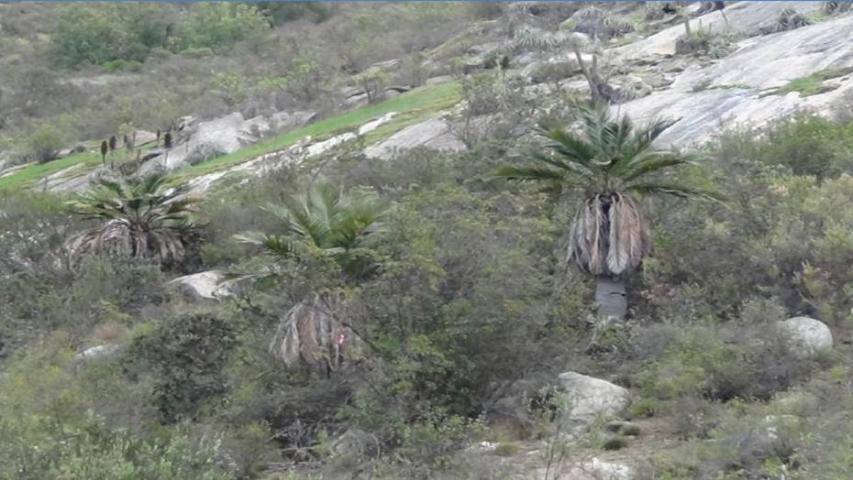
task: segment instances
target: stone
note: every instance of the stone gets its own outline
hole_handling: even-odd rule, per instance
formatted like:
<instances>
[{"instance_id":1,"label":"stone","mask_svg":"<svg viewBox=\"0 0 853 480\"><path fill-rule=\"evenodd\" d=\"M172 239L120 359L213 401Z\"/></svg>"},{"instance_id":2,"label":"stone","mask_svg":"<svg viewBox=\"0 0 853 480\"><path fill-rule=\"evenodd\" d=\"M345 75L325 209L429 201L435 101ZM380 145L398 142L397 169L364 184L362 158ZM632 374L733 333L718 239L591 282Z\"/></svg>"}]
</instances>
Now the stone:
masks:
<instances>
[{"instance_id":1,"label":"stone","mask_svg":"<svg viewBox=\"0 0 853 480\"><path fill-rule=\"evenodd\" d=\"M451 132L449 122L443 119L430 119L425 121L405 128L383 141L367 148L364 153L368 157L388 160L393 157L398 151L411 149L417 147L424 147L441 151L457 152L465 150L465 144Z\"/></svg>"},{"instance_id":2,"label":"stone","mask_svg":"<svg viewBox=\"0 0 853 480\"><path fill-rule=\"evenodd\" d=\"M638 124L663 116L678 121L658 138L657 146L693 147L700 146L727 128L759 128L771 122L788 117L799 111L810 111L827 116L853 92L853 75L843 75L833 80L835 88L819 94L802 97L796 92L778 95L778 89L797 79L808 77L828 68L840 71L853 65L853 43L849 39L849 32L853 30L853 16L845 15L794 30L775 34L771 37L756 37L737 42L734 53L706 65L690 65L679 73L669 88L658 90L645 97L622 103L613 109L627 114ZM758 2L742 8L757 8ZM643 42L637 42L637 48L641 48ZM707 15L720 15L716 12Z\"/></svg>"},{"instance_id":3,"label":"stone","mask_svg":"<svg viewBox=\"0 0 853 480\"><path fill-rule=\"evenodd\" d=\"M548 471L539 468L532 478L547 478L557 480L633 480L637 478L637 474L634 468L628 465L610 461L604 461L594 456L590 461L576 462L566 462L553 467Z\"/></svg>"},{"instance_id":4,"label":"stone","mask_svg":"<svg viewBox=\"0 0 853 480\"><path fill-rule=\"evenodd\" d=\"M134 143L134 147L140 147L157 141L157 137L156 133L144 130L135 130L130 136Z\"/></svg>"},{"instance_id":5,"label":"stone","mask_svg":"<svg viewBox=\"0 0 853 480\"><path fill-rule=\"evenodd\" d=\"M778 17L785 9L794 8L799 12L805 14L816 11L820 8L820 2L740 2L723 10L709 12L697 18L691 19L691 26L695 31L700 29L710 32L721 32L734 35L750 36L759 34L762 28L776 23ZM615 54L630 58L634 58L651 55L674 55L676 40L684 34L684 25L680 22L644 39L612 50ZM779 47L790 47L790 43L784 43Z\"/></svg>"},{"instance_id":6,"label":"stone","mask_svg":"<svg viewBox=\"0 0 853 480\"><path fill-rule=\"evenodd\" d=\"M560 398L565 404L566 411L562 413L558 421L562 432L573 435L583 432L593 423L600 418L617 417L631 404L630 392L626 389L599 378L584 375L574 372L566 372L559 375Z\"/></svg>"},{"instance_id":7,"label":"stone","mask_svg":"<svg viewBox=\"0 0 853 480\"><path fill-rule=\"evenodd\" d=\"M824 352L831 351L833 346L833 338L830 329L821 321L807 317L800 316L791 318L777 323L777 328L779 332L787 341L794 355L799 358L809 358L814 357Z\"/></svg>"},{"instance_id":8,"label":"stone","mask_svg":"<svg viewBox=\"0 0 853 480\"><path fill-rule=\"evenodd\" d=\"M79 353L75 357L76 360L89 360L110 355L116 352L121 347L116 344L104 344L91 347Z\"/></svg>"},{"instance_id":9,"label":"stone","mask_svg":"<svg viewBox=\"0 0 853 480\"><path fill-rule=\"evenodd\" d=\"M653 87L647 83L641 78L635 75L627 75L615 81L615 87L619 98L624 101L640 98L650 95L653 91Z\"/></svg>"},{"instance_id":10,"label":"stone","mask_svg":"<svg viewBox=\"0 0 853 480\"><path fill-rule=\"evenodd\" d=\"M235 293L231 285L229 285L223 273L216 271L207 271L203 272L179 277L167 283L167 285L174 286L189 299L195 301L214 300L218 301L234 295Z\"/></svg>"},{"instance_id":11,"label":"stone","mask_svg":"<svg viewBox=\"0 0 853 480\"><path fill-rule=\"evenodd\" d=\"M433 85L445 83L453 81L454 77L451 75L441 75L430 78L425 81L425 85Z\"/></svg>"},{"instance_id":12,"label":"stone","mask_svg":"<svg viewBox=\"0 0 853 480\"><path fill-rule=\"evenodd\" d=\"M330 447L331 453L333 457L342 458L350 460L363 460L377 455L380 450L379 440L373 435L361 430L351 428L332 440Z\"/></svg>"}]
</instances>

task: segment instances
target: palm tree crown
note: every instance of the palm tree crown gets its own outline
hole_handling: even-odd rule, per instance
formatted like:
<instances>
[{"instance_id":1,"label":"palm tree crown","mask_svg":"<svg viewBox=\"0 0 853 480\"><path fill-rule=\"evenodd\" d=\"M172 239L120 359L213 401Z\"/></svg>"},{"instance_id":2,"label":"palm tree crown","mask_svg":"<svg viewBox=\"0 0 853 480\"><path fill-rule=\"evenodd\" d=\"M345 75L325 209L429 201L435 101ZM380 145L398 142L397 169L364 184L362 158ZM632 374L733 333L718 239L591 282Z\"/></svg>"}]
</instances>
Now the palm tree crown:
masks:
<instances>
[{"instance_id":1,"label":"palm tree crown","mask_svg":"<svg viewBox=\"0 0 853 480\"><path fill-rule=\"evenodd\" d=\"M286 198L281 205L270 205L265 209L283 222L284 232L280 234L249 233L237 237L245 242L263 245L270 253L283 256L300 256L308 250L318 250L323 255L332 257L346 274L357 274L364 266L360 259L382 231L382 221L388 210L374 193L366 191L345 193L328 183L320 182L306 191Z\"/></svg>"},{"instance_id":2,"label":"palm tree crown","mask_svg":"<svg viewBox=\"0 0 853 480\"><path fill-rule=\"evenodd\" d=\"M345 192L325 182L319 182L305 192L286 198L282 204L267 207L268 211L281 220L285 228L282 234L249 233L237 237L244 242L262 245L272 254L288 257L301 257L313 252L333 258L340 267L346 281L358 279L371 271L372 262L364 255L383 231L382 221L388 210L374 193L366 191ZM325 291L324 294L314 293L284 313L269 348L271 353L289 367L301 365L330 372L341 366L345 354L354 339L352 330L341 317L342 305Z\"/></svg>"},{"instance_id":3,"label":"palm tree crown","mask_svg":"<svg viewBox=\"0 0 853 480\"><path fill-rule=\"evenodd\" d=\"M653 174L675 166L691 163L689 157L673 151L656 148L653 142L675 122L658 120L642 127L635 126L628 117L614 118L606 107L579 107L579 132L553 128L542 128L539 133L545 140L545 152L533 152L532 157L539 164L527 166L506 166L498 169L497 176L515 180L542 182L559 191L570 189L583 191L586 199L575 215L569 231L569 258L584 270L595 275L618 276L636 269L651 249L648 228L631 193L667 194L682 197L718 198L714 193L676 183L647 179Z\"/></svg>"},{"instance_id":4,"label":"palm tree crown","mask_svg":"<svg viewBox=\"0 0 853 480\"><path fill-rule=\"evenodd\" d=\"M128 258L152 260L163 265L172 265L182 262L186 256L186 233L192 229L190 218L197 200L192 198L180 198L187 192L184 187L171 188L167 185L168 177L156 174L140 178L128 178L117 181L104 178L100 179L94 189L68 202L72 212L86 219L97 220L100 224L69 239L65 244L72 256L78 258L87 253L106 253Z\"/></svg>"}]
</instances>

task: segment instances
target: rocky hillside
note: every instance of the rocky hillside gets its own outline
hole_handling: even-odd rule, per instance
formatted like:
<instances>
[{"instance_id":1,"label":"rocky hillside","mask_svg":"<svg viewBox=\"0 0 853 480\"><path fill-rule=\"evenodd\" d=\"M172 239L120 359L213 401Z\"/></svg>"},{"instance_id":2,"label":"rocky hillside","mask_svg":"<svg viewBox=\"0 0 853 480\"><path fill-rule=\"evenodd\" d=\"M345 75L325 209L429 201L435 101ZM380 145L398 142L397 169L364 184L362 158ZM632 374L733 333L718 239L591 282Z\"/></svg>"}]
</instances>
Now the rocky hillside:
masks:
<instances>
[{"instance_id":1,"label":"rocky hillside","mask_svg":"<svg viewBox=\"0 0 853 480\"><path fill-rule=\"evenodd\" d=\"M847 14L820 17L820 21L791 30L770 34L786 11L817 15L821 6L810 2L739 2L728 5L724 11L699 12L699 4L688 7L686 13L697 31L724 44L715 54L677 53L677 42L684 34L684 26L678 23L642 37L643 29L613 41L617 46L605 46L599 54L611 72L611 82L626 94L613 108L642 121L662 116L679 119L660 141L678 146L698 146L723 130L762 126L800 111L834 115L841 100L849 97L853 70L850 36L851 17ZM455 77L444 75L425 79L426 86L385 87L385 96L403 96L324 119L325 128L311 125L320 121L316 111L283 111L247 118L238 112L205 121L191 115L178 119L175 146L167 152L154 143L154 133L134 130L139 165L127 165L143 173L159 170L182 171L200 189L232 174L260 174L278 166L333 151L389 122L380 134L371 135L359 147L369 156L387 157L391 151L422 146L455 152L465 148L463 134L452 123L475 123L485 130L494 119L487 115L461 120L457 102L462 100ZM517 80L524 95L588 94L586 83L571 52L529 50L517 47L497 20L475 25L424 55L421 69L440 71L439 62L446 61L446 51L467 44L464 60L470 74L493 66L488 59L506 51L507 65L502 74ZM69 149L59 155L70 156L52 165L20 165L0 171L0 186L32 185L52 191L80 190L106 170L96 168L96 151L76 155ZM345 109L368 102L365 91L348 87L342 91ZM393 72L401 66L400 59L388 59L368 68ZM512 21L534 23L538 18L522 9ZM563 71L543 84L540 72L550 69ZM201 168L191 168L223 156L228 157ZM406 119L392 121L400 113ZM622 15L639 15L634 10Z\"/></svg>"},{"instance_id":2,"label":"rocky hillside","mask_svg":"<svg viewBox=\"0 0 853 480\"><path fill-rule=\"evenodd\" d=\"M551 480L740 479L846 479L853 473L853 335L853 115L853 9L842 2L715 2L440 4L259 4L0 6L0 181L0 410L0 478L43 479L540 479Z\"/></svg>"}]
</instances>

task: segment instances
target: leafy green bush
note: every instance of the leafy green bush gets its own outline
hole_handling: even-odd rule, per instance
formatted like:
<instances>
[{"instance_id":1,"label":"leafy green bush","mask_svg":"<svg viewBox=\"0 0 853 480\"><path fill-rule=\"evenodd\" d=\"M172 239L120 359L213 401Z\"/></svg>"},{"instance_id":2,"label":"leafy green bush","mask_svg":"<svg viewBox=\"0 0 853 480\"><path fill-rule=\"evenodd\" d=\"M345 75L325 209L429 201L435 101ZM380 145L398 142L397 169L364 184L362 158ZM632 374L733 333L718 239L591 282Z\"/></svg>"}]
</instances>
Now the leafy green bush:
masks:
<instances>
[{"instance_id":1,"label":"leafy green bush","mask_svg":"<svg viewBox=\"0 0 853 480\"><path fill-rule=\"evenodd\" d=\"M192 478L215 480L230 478L214 464L219 442L211 438L199 438L185 431L171 430L148 431L139 421L139 415L147 414L140 388L127 382L119 372L118 364L111 358L93 359L84 364L76 360L67 335L55 334L18 353L4 365L4 373L0 378L0 434L5 439L0 444L0 478L35 480L50 478L123 479L181 479Z\"/></svg>"},{"instance_id":2,"label":"leafy green bush","mask_svg":"<svg viewBox=\"0 0 853 480\"><path fill-rule=\"evenodd\" d=\"M84 63L99 65L114 61L143 62L153 48L166 46L172 23L169 17L169 11L155 5L133 4L105 4L96 6L70 5L61 11L56 32L51 39L52 48L51 57L55 64L62 67L75 67Z\"/></svg>"},{"instance_id":3,"label":"leafy green bush","mask_svg":"<svg viewBox=\"0 0 853 480\"><path fill-rule=\"evenodd\" d=\"M201 3L192 5L186 19L177 25L176 36L170 39L169 45L173 51L208 48L217 51L237 41L245 39L252 35L262 33L268 30L269 26L265 18L254 5L235 3Z\"/></svg>"},{"instance_id":4,"label":"leafy green bush","mask_svg":"<svg viewBox=\"0 0 853 480\"><path fill-rule=\"evenodd\" d=\"M153 331L143 333L134 338L125 356L129 372L136 376L140 371L153 373L155 384L154 393L162 421L169 423L194 418L202 403L224 392L226 388L223 370L236 341L233 327L227 322L209 314L197 313L182 315L156 326Z\"/></svg>"},{"instance_id":5,"label":"leafy green bush","mask_svg":"<svg viewBox=\"0 0 853 480\"><path fill-rule=\"evenodd\" d=\"M59 150L65 146L65 139L62 131L54 125L48 124L42 124L31 134L26 139L26 148L28 157L36 162L43 163L56 159L58 154Z\"/></svg>"},{"instance_id":6,"label":"leafy green bush","mask_svg":"<svg viewBox=\"0 0 853 480\"><path fill-rule=\"evenodd\" d=\"M205 3L192 5L185 14L175 8L164 8L159 5L121 3L100 5L96 7L67 7L61 11L56 34L52 36L51 58L56 65L63 67L75 67L85 63L107 66L109 70L135 70L156 49L167 48L175 52L186 50L198 51L204 49L219 50L231 44L267 30L269 26L265 16L253 5L229 3Z\"/></svg>"},{"instance_id":7,"label":"leafy green bush","mask_svg":"<svg viewBox=\"0 0 853 480\"><path fill-rule=\"evenodd\" d=\"M257 7L262 13L268 17L273 25L280 25L292 21L302 19L307 19L316 23L320 23L330 18L334 13L333 8L329 5L321 3L307 2L257 2Z\"/></svg>"}]
</instances>

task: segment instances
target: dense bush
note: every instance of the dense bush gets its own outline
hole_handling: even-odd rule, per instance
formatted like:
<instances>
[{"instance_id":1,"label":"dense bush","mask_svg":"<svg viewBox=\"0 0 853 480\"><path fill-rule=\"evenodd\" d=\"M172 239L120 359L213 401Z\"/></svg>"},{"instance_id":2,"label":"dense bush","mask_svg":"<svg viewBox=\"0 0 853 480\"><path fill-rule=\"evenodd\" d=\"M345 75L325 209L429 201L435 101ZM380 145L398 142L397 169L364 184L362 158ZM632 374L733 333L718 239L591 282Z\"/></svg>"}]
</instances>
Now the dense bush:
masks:
<instances>
[{"instance_id":1,"label":"dense bush","mask_svg":"<svg viewBox=\"0 0 853 480\"><path fill-rule=\"evenodd\" d=\"M44 163L55 159L60 151L65 145L65 140L61 130L52 125L44 124L34 131L26 140L26 148L30 159L40 163Z\"/></svg>"},{"instance_id":2,"label":"dense bush","mask_svg":"<svg viewBox=\"0 0 853 480\"><path fill-rule=\"evenodd\" d=\"M232 325L212 315L199 313L183 315L156 326L152 331L140 334L134 338L126 355L129 373L136 375L140 372L149 372L154 375L154 393L161 418L166 422L174 422L195 417L202 403L224 392L226 387L223 371L236 339Z\"/></svg>"},{"instance_id":3,"label":"dense bush","mask_svg":"<svg viewBox=\"0 0 853 480\"><path fill-rule=\"evenodd\" d=\"M75 67L82 64L107 65L113 70L144 62L154 49L167 48L176 52L186 50L209 48L215 51L257 33L266 31L269 27L265 17L254 5L227 3L204 3L190 6L187 11L153 5L133 4L113 4L94 7L68 7L62 11L56 33L52 38L52 58L55 64L64 67Z\"/></svg>"},{"instance_id":4,"label":"dense bush","mask_svg":"<svg viewBox=\"0 0 853 480\"><path fill-rule=\"evenodd\" d=\"M188 49L210 48L216 51L237 41L245 39L252 35L264 32L269 26L264 17L255 6L237 3L200 3L191 7L186 18L176 25L176 35L169 40L169 45L172 50L177 51Z\"/></svg>"},{"instance_id":5,"label":"dense bush","mask_svg":"<svg viewBox=\"0 0 853 480\"><path fill-rule=\"evenodd\" d=\"M334 11L331 6L323 3L303 2L257 2L257 8L268 17L273 25L280 25L290 21L302 19L307 19L313 22L319 23L329 19L333 15Z\"/></svg>"},{"instance_id":6,"label":"dense bush","mask_svg":"<svg viewBox=\"0 0 853 480\"><path fill-rule=\"evenodd\" d=\"M153 5L131 4L109 4L96 7L68 6L61 12L56 32L52 37L52 58L55 64L64 67L74 67L84 63L99 65L118 60L134 62L143 62L152 49L166 45L172 28L172 22L168 11Z\"/></svg>"},{"instance_id":7,"label":"dense bush","mask_svg":"<svg viewBox=\"0 0 853 480\"><path fill-rule=\"evenodd\" d=\"M185 431L148 431L137 416L147 414L139 388L122 380L112 359L99 360L81 372L73 357L68 338L62 335L54 335L44 342L32 344L28 350L17 355L12 365L5 369L0 380L0 432L5 439L0 446L0 477L22 479L69 478L106 479L180 479L193 478L215 480L230 478L215 465L219 440L197 436Z\"/></svg>"}]
</instances>

